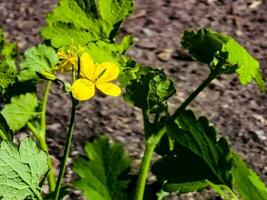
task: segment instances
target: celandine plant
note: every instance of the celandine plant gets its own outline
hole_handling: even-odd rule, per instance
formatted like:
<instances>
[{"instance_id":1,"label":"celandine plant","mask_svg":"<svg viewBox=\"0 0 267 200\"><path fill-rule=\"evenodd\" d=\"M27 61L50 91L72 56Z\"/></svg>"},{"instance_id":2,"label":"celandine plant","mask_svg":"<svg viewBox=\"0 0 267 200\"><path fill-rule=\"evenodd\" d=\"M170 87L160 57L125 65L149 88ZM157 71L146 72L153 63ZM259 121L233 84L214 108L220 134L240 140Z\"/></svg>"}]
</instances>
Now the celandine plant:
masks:
<instances>
[{"instance_id":1,"label":"celandine plant","mask_svg":"<svg viewBox=\"0 0 267 200\"><path fill-rule=\"evenodd\" d=\"M146 200L163 199L171 193L175 192L179 194L211 188L224 199L267 200L267 188L260 179L229 146L227 140L217 135L216 130L205 117L198 117L187 107L212 81L222 74L238 73L241 84L246 85L254 80L263 93L265 89L259 64L242 46L229 36L207 29L202 29L195 31L185 31L181 44L196 61L206 64L210 70L208 76L176 110L168 110L168 99L175 94L174 84L165 74L163 70L147 66L143 66L123 55L133 42L132 36L124 36L119 44L116 39L121 24L133 10L133 0L60 0L58 5L46 18L47 25L40 30L45 42L25 51L23 61L18 65L16 45L7 41L2 31L0 35L0 90L2 106L0 121L0 199L6 200L43 199L61 200L73 189L81 190L84 197L89 200ZM102 136L85 145L85 155L77 158L74 162L73 170L79 178L71 183L62 184L74 130L76 108L80 101L91 100L97 90L109 96L119 96L122 92L125 101L142 110L145 142L145 149L138 175L131 172L131 160L121 145L109 141L106 137ZM52 82L60 85L72 101L72 106L63 157L58 175L55 176L46 141L46 108ZM28 129L29 136L22 140L19 145L13 144L13 136L23 128ZM56 75L62 72L69 73L72 78L70 82L60 80ZM37 85L42 84L46 80L42 98L38 98L36 92ZM45 194L42 189L44 184L49 185L49 194ZM153 173L155 180L147 181L149 172ZM153 154L158 155L156 160L151 164Z\"/></svg>"}]
</instances>

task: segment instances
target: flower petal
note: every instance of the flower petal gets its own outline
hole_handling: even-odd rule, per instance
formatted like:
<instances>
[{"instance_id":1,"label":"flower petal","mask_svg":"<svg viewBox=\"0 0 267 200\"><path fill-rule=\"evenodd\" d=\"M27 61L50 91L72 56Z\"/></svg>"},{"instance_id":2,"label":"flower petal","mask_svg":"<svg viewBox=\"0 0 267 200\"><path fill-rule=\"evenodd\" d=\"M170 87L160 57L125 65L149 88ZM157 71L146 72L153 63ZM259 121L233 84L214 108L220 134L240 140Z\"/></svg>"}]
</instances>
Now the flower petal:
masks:
<instances>
[{"instance_id":1,"label":"flower petal","mask_svg":"<svg viewBox=\"0 0 267 200\"><path fill-rule=\"evenodd\" d=\"M78 100L81 101L87 100L91 98L95 95L95 85L92 81L82 78L77 80L72 84L72 88L71 88L73 96Z\"/></svg>"},{"instance_id":2,"label":"flower petal","mask_svg":"<svg viewBox=\"0 0 267 200\"><path fill-rule=\"evenodd\" d=\"M86 52L82 54L81 59L81 67L80 72L81 76L87 78L92 81L96 80L95 79L95 72L96 68L94 64L93 60L89 53Z\"/></svg>"},{"instance_id":3,"label":"flower petal","mask_svg":"<svg viewBox=\"0 0 267 200\"><path fill-rule=\"evenodd\" d=\"M106 63L96 64L96 78L98 78L97 82L108 82L116 79L119 75L119 66L117 64L110 62L104 62Z\"/></svg>"},{"instance_id":4,"label":"flower petal","mask_svg":"<svg viewBox=\"0 0 267 200\"><path fill-rule=\"evenodd\" d=\"M121 94L121 90L120 87L119 87L116 85L112 83L97 83L96 86L99 90L103 92L104 94L112 96L119 96Z\"/></svg>"}]
</instances>

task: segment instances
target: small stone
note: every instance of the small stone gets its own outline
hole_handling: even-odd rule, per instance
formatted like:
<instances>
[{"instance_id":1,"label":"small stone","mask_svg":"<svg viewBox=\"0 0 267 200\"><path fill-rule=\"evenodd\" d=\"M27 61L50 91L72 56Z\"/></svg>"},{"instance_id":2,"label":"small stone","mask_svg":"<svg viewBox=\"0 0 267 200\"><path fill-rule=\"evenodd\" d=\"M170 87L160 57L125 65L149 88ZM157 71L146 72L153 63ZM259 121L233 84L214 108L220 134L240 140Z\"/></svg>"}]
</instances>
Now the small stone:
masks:
<instances>
[{"instance_id":1,"label":"small stone","mask_svg":"<svg viewBox=\"0 0 267 200\"><path fill-rule=\"evenodd\" d=\"M51 124L47 126L47 129L52 132L54 132L58 131L59 128L60 130L61 124L59 123L53 123L55 124Z\"/></svg>"},{"instance_id":2,"label":"small stone","mask_svg":"<svg viewBox=\"0 0 267 200\"><path fill-rule=\"evenodd\" d=\"M258 0L254 1L250 4L249 9L254 10L258 9L259 7L262 3L262 1L261 0Z\"/></svg>"},{"instance_id":3,"label":"small stone","mask_svg":"<svg viewBox=\"0 0 267 200\"><path fill-rule=\"evenodd\" d=\"M163 51L158 54L157 55L158 59L162 61L169 61L171 58L174 51L172 50L174 49L164 49Z\"/></svg>"},{"instance_id":4,"label":"small stone","mask_svg":"<svg viewBox=\"0 0 267 200\"><path fill-rule=\"evenodd\" d=\"M127 53L128 55L133 57L136 58L140 58L142 55L142 51L140 49L132 48L131 49L127 51Z\"/></svg>"},{"instance_id":5,"label":"small stone","mask_svg":"<svg viewBox=\"0 0 267 200\"><path fill-rule=\"evenodd\" d=\"M244 35L242 31L240 30L236 30L235 34L240 37Z\"/></svg>"},{"instance_id":6,"label":"small stone","mask_svg":"<svg viewBox=\"0 0 267 200\"><path fill-rule=\"evenodd\" d=\"M155 35L155 32L152 30L148 28L143 28L142 30L145 35L151 37Z\"/></svg>"},{"instance_id":7,"label":"small stone","mask_svg":"<svg viewBox=\"0 0 267 200\"><path fill-rule=\"evenodd\" d=\"M157 44L154 42L148 39L143 39L145 40L142 40L138 43L135 45L137 46L144 49L148 49L152 50L157 48Z\"/></svg>"},{"instance_id":8,"label":"small stone","mask_svg":"<svg viewBox=\"0 0 267 200\"><path fill-rule=\"evenodd\" d=\"M267 138L267 136L263 130L258 130L254 131L257 136L260 140L266 140Z\"/></svg>"}]
</instances>

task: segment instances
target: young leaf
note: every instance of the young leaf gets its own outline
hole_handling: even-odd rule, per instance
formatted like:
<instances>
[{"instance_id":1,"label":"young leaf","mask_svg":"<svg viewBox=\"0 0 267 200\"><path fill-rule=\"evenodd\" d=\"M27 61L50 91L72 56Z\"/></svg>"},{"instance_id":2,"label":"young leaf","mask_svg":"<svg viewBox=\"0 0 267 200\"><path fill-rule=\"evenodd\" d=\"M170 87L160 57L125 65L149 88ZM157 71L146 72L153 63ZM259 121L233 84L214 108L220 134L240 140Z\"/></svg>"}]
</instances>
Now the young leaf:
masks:
<instances>
[{"instance_id":1,"label":"young leaf","mask_svg":"<svg viewBox=\"0 0 267 200\"><path fill-rule=\"evenodd\" d=\"M29 120L35 115L35 111L38 104L38 102L36 94L32 93L28 93L21 95L12 97L11 102L10 104L6 104L1 113L3 115L7 122L10 128L15 132L24 127Z\"/></svg>"},{"instance_id":2,"label":"young leaf","mask_svg":"<svg viewBox=\"0 0 267 200\"><path fill-rule=\"evenodd\" d=\"M104 40L112 40L117 32L121 24L124 20L133 10L133 4L132 0L96 0L60 0L58 5L47 18L47 25L41 31L42 36L46 39L51 41L52 45L57 48L64 46L68 46L72 44L77 45L84 45L91 41Z\"/></svg>"},{"instance_id":3,"label":"young leaf","mask_svg":"<svg viewBox=\"0 0 267 200\"><path fill-rule=\"evenodd\" d=\"M16 43L12 43L7 40L5 32L1 29L0 30L0 54L2 58L5 58L9 60L15 60L18 54L18 51Z\"/></svg>"},{"instance_id":4,"label":"young leaf","mask_svg":"<svg viewBox=\"0 0 267 200\"><path fill-rule=\"evenodd\" d=\"M231 169L233 176L234 180L234 184L242 199L247 200L267 200L267 189L265 185L256 174L255 172L254 172L249 168L247 166L240 158L237 154L233 153L234 164L232 170Z\"/></svg>"},{"instance_id":5,"label":"young leaf","mask_svg":"<svg viewBox=\"0 0 267 200\"><path fill-rule=\"evenodd\" d=\"M126 62L126 58L122 54L130 47L131 43L128 43L128 38L126 35L120 44L110 43L102 41L93 42L89 42L86 46L88 51L93 58L96 63L111 62L117 63L121 68L123 68Z\"/></svg>"},{"instance_id":6,"label":"young leaf","mask_svg":"<svg viewBox=\"0 0 267 200\"><path fill-rule=\"evenodd\" d=\"M168 79L162 70L154 69L150 67L144 67L140 68L138 77L130 81L126 88L126 92L124 95L124 99L129 102L138 107L146 111L157 112L163 108L161 107L166 107L166 100L174 94L175 90L174 85L172 81Z\"/></svg>"},{"instance_id":7,"label":"young leaf","mask_svg":"<svg viewBox=\"0 0 267 200\"><path fill-rule=\"evenodd\" d=\"M171 191L187 192L202 189L208 186L206 179L216 184L224 185L232 189L232 179L230 171L231 165L229 146L224 138L217 140L214 127L210 126L207 119L203 117L196 119L192 111L185 111L177 117L175 124L169 125L168 129L168 133L175 143L174 145L174 149L157 162L153 168L154 172L160 180L165 181L164 189ZM163 148L165 153L166 154L166 149Z\"/></svg>"},{"instance_id":8,"label":"young leaf","mask_svg":"<svg viewBox=\"0 0 267 200\"><path fill-rule=\"evenodd\" d=\"M125 190L128 188L129 180L126 175L130 167L131 162L129 157L125 153L122 146L118 144L113 143L111 144L106 137L101 137L96 139L93 143L89 143L85 146L86 158L80 157L74 162L74 166L73 170L80 178L78 181L74 182L74 186L78 189L82 190L85 197L89 200L128 200L129 198L128 194Z\"/></svg>"},{"instance_id":9,"label":"young leaf","mask_svg":"<svg viewBox=\"0 0 267 200\"><path fill-rule=\"evenodd\" d=\"M9 86L10 86L16 82L17 72L15 64L13 60L7 59L4 58L4 59L0 61L0 94L3 94Z\"/></svg>"},{"instance_id":10,"label":"young leaf","mask_svg":"<svg viewBox=\"0 0 267 200\"><path fill-rule=\"evenodd\" d=\"M237 72L240 80L241 84L245 85L255 80L260 89L263 91L265 86L263 81L260 67L259 62L248 53L248 51L232 38L229 36L222 33L215 32L208 29L201 29L195 32L193 31L186 31L183 36L181 44L185 49L189 50L189 53L198 61L208 64L212 68L214 63L217 63L222 61L224 62L219 71L219 73L230 73Z\"/></svg>"},{"instance_id":11,"label":"young leaf","mask_svg":"<svg viewBox=\"0 0 267 200\"><path fill-rule=\"evenodd\" d=\"M0 31L0 94L3 94L8 87L12 85L16 81L17 71L15 63L17 55L17 48L15 43L11 43L7 41L4 31L1 28Z\"/></svg>"},{"instance_id":12,"label":"young leaf","mask_svg":"<svg viewBox=\"0 0 267 200\"><path fill-rule=\"evenodd\" d=\"M29 138L26 138L20 143L19 148L10 142L3 141L0 145L0 195L1 199L6 200L23 200L27 198L34 199L37 197L41 198L40 192L39 183L41 179L48 170L47 159L47 154L39 149L38 148L33 140Z\"/></svg>"},{"instance_id":13,"label":"young leaf","mask_svg":"<svg viewBox=\"0 0 267 200\"><path fill-rule=\"evenodd\" d=\"M21 65L21 70L18 76L19 81L23 82L24 81L33 80L31 79L36 79L39 77L36 75L36 71L40 71L43 70L47 71L51 71L51 67L53 67L58 63L58 59L55 50L51 47L49 47L43 44L39 45L26 50L25 53L25 58Z\"/></svg>"}]
</instances>

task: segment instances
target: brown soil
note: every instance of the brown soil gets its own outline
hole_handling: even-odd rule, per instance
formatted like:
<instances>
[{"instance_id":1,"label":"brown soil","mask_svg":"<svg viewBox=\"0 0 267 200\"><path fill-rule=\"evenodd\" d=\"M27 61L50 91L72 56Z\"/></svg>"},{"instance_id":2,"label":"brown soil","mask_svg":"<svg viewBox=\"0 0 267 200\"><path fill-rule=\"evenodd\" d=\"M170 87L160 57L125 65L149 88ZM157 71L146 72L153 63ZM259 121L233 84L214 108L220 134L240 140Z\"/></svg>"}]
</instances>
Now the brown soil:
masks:
<instances>
[{"instance_id":1,"label":"brown soil","mask_svg":"<svg viewBox=\"0 0 267 200\"><path fill-rule=\"evenodd\" d=\"M155 0L136 0L136 11L123 26L122 33L131 34L135 36L135 45L129 50L127 54L144 64L155 66L161 66L176 84L177 93L169 105L173 109L190 94L193 89L207 76L207 67L194 62L184 60L184 55L179 44L182 32L187 29L202 27L209 27L217 31L223 31L233 36L239 41L256 57L261 61L264 77L267 75L267 2L263 0ZM267 184L267 95L260 94L255 85L241 86L236 76L222 76L211 84L194 102L190 107L200 115L206 115L216 126L221 135L227 137L233 148L242 155L247 162ZM76 130L72 147L72 159L81 151L84 143L93 136L104 133L115 140L123 143L137 164L139 164L144 141L140 111L124 103L122 98L113 98L99 95L92 100L84 103L79 107L77 117ZM17 42L20 50L24 49L40 42L38 30L44 22L44 15L56 5L56 0L9 0L0 0L0 24L9 34L10 39ZM55 166L59 163L58 159L62 156L70 107L70 100L55 86L52 90L49 101L48 114L48 142L55 159ZM170 199L219 199L213 192L207 191L206 192L189 194L178 197L170 197ZM73 178L73 174L69 168L66 180Z\"/></svg>"}]
</instances>

